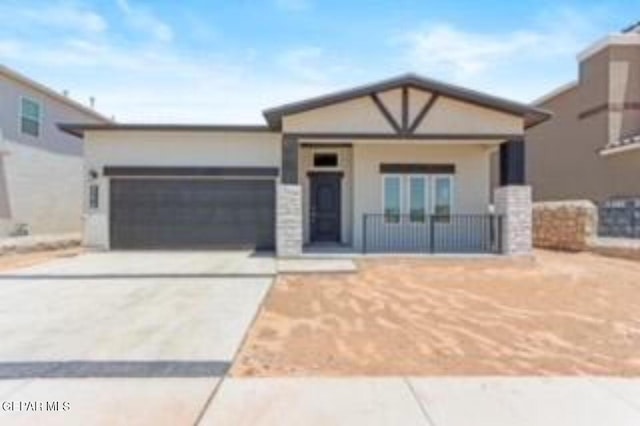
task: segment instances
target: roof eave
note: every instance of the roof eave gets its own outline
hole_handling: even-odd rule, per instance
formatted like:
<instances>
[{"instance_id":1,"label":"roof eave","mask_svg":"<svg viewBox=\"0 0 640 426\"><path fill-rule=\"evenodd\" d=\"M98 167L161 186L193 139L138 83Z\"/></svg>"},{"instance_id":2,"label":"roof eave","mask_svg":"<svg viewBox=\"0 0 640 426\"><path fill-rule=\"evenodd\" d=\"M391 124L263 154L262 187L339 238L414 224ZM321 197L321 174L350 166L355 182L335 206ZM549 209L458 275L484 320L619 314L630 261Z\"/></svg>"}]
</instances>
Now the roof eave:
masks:
<instances>
[{"instance_id":1,"label":"roof eave","mask_svg":"<svg viewBox=\"0 0 640 426\"><path fill-rule=\"evenodd\" d=\"M524 126L525 130L532 128L549 120L553 117L553 113L549 111L543 109L537 108L532 108L528 113L524 115Z\"/></svg>"},{"instance_id":2,"label":"roof eave","mask_svg":"<svg viewBox=\"0 0 640 426\"><path fill-rule=\"evenodd\" d=\"M527 105L460 87L419 76L415 74L407 74L402 76L363 86L313 98L307 100L285 104L280 106L264 110L263 114L270 128L276 131L282 130L282 120L284 116L300 113L356 98L370 95L374 93L396 89L405 86L440 93L444 96L511 114L525 117L526 127L534 126L550 118L551 114L547 111Z\"/></svg>"},{"instance_id":3,"label":"roof eave","mask_svg":"<svg viewBox=\"0 0 640 426\"><path fill-rule=\"evenodd\" d=\"M83 137L86 131L183 131L238 132L255 132L259 133L272 131L268 126L262 125L223 125L199 124L174 124L164 123L160 124L144 123L132 123L124 124L111 122L113 123L58 123L57 125L60 130L78 137Z\"/></svg>"}]
</instances>

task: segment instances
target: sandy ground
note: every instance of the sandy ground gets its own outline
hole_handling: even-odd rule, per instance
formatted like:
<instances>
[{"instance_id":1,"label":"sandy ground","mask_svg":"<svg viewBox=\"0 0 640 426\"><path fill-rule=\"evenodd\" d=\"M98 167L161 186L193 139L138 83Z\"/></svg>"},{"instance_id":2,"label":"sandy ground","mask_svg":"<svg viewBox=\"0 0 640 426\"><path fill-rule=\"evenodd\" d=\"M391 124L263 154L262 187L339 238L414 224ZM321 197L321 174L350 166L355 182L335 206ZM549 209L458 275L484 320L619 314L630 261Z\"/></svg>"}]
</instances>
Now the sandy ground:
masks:
<instances>
[{"instance_id":1,"label":"sandy ground","mask_svg":"<svg viewBox=\"0 0 640 426\"><path fill-rule=\"evenodd\" d=\"M43 263L59 258L76 256L82 252L82 248L78 247L72 248L40 251L28 253L14 253L2 255L0 257L0 271L7 271L15 269L23 268Z\"/></svg>"},{"instance_id":2,"label":"sandy ground","mask_svg":"<svg viewBox=\"0 0 640 426\"><path fill-rule=\"evenodd\" d=\"M640 263L588 254L570 254L539 251L535 261L481 260L451 261L415 259L386 259L361 261L359 273L348 275L301 275L280 277L271 292L232 370L234 376L455 375L640 375Z\"/></svg>"}]
</instances>

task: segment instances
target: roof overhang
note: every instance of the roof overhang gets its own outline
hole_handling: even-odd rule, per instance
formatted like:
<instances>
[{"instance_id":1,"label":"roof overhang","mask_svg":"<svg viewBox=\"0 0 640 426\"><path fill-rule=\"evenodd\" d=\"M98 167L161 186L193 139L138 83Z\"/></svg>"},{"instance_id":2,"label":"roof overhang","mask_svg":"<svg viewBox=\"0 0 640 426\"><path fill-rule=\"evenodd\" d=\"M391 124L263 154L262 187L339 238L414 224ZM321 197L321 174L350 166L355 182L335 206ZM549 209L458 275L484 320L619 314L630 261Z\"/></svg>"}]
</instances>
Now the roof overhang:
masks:
<instances>
[{"instance_id":1,"label":"roof overhang","mask_svg":"<svg viewBox=\"0 0 640 426\"><path fill-rule=\"evenodd\" d=\"M544 95L538 98L530 103L535 106L540 106L550 101L555 98L568 92L578 87L578 81L571 81L573 82L566 83L556 88Z\"/></svg>"},{"instance_id":2,"label":"roof overhang","mask_svg":"<svg viewBox=\"0 0 640 426\"><path fill-rule=\"evenodd\" d=\"M610 34L597 41L579 53L577 56L578 61L583 61L610 46L627 46L640 45L640 34L633 32L632 33L614 34Z\"/></svg>"},{"instance_id":3,"label":"roof overhang","mask_svg":"<svg viewBox=\"0 0 640 426\"><path fill-rule=\"evenodd\" d=\"M599 151L600 156L608 156L627 152L631 151L635 151L640 149L640 134L634 136L621 139L613 143L609 144L600 150Z\"/></svg>"},{"instance_id":4,"label":"roof overhang","mask_svg":"<svg viewBox=\"0 0 640 426\"><path fill-rule=\"evenodd\" d=\"M283 117L324 107L334 104L365 96L370 96L383 92L404 87L408 87L426 91L502 112L523 117L526 129L548 120L552 116L551 112L529 105L497 97L413 74L407 74L402 76L355 88L284 105L263 111L264 116L270 128L277 131L281 130Z\"/></svg>"},{"instance_id":5,"label":"roof overhang","mask_svg":"<svg viewBox=\"0 0 640 426\"><path fill-rule=\"evenodd\" d=\"M549 111L526 104L520 103L412 74L407 74L402 76L363 86L269 109L262 112L268 125L220 125L198 124L151 124L147 123L129 124L122 124L113 122L105 123L61 123L57 125L61 130L81 138L88 131L179 131L224 132L278 132L282 130L282 123L285 116L308 111L366 96L375 96L379 93L400 88L412 88L430 92L436 95L443 96L523 118L525 128L529 128L548 120L553 115Z\"/></svg>"},{"instance_id":6,"label":"roof overhang","mask_svg":"<svg viewBox=\"0 0 640 426\"><path fill-rule=\"evenodd\" d=\"M219 125L197 124L144 124L96 123L59 123L58 126L62 131L79 137L83 137L85 132L90 131L173 131L177 132L181 131L202 132L253 132L260 133L273 131L268 126L262 125Z\"/></svg>"}]
</instances>

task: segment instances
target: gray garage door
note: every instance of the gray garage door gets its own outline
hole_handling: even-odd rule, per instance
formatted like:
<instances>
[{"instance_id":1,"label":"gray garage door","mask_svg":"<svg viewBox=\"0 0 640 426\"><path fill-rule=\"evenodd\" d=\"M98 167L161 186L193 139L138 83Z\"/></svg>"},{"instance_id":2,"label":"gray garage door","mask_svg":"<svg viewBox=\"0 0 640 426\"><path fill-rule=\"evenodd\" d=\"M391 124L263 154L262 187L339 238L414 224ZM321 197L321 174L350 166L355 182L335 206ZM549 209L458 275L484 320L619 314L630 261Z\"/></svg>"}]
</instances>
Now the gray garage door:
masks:
<instances>
[{"instance_id":1,"label":"gray garage door","mask_svg":"<svg viewBox=\"0 0 640 426\"><path fill-rule=\"evenodd\" d=\"M229 248L249 247L259 249L274 249L275 207L275 189L273 180L152 179L112 179L110 194L110 227L111 247L117 249L150 249L154 248L181 249Z\"/></svg>"}]
</instances>

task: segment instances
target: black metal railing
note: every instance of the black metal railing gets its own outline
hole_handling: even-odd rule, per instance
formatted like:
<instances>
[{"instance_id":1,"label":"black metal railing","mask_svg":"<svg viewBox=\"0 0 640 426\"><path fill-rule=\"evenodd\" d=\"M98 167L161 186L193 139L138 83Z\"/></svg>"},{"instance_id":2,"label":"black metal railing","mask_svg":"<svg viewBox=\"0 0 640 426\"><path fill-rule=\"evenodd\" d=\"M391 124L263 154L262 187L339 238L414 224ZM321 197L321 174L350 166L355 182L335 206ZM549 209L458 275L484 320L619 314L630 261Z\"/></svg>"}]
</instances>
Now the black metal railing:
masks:
<instances>
[{"instance_id":1,"label":"black metal railing","mask_svg":"<svg viewBox=\"0 0 640 426\"><path fill-rule=\"evenodd\" d=\"M600 236L607 237L634 238L640 238L640 198L627 198L623 199L614 199L608 200L600 204L599 209L599 228L598 232Z\"/></svg>"},{"instance_id":2,"label":"black metal railing","mask_svg":"<svg viewBox=\"0 0 640 426\"><path fill-rule=\"evenodd\" d=\"M431 215L426 216L371 214L364 214L362 227L363 253L440 253L463 254L479 253L496 254L502 252L502 219L501 215L481 214Z\"/></svg>"}]
</instances>

